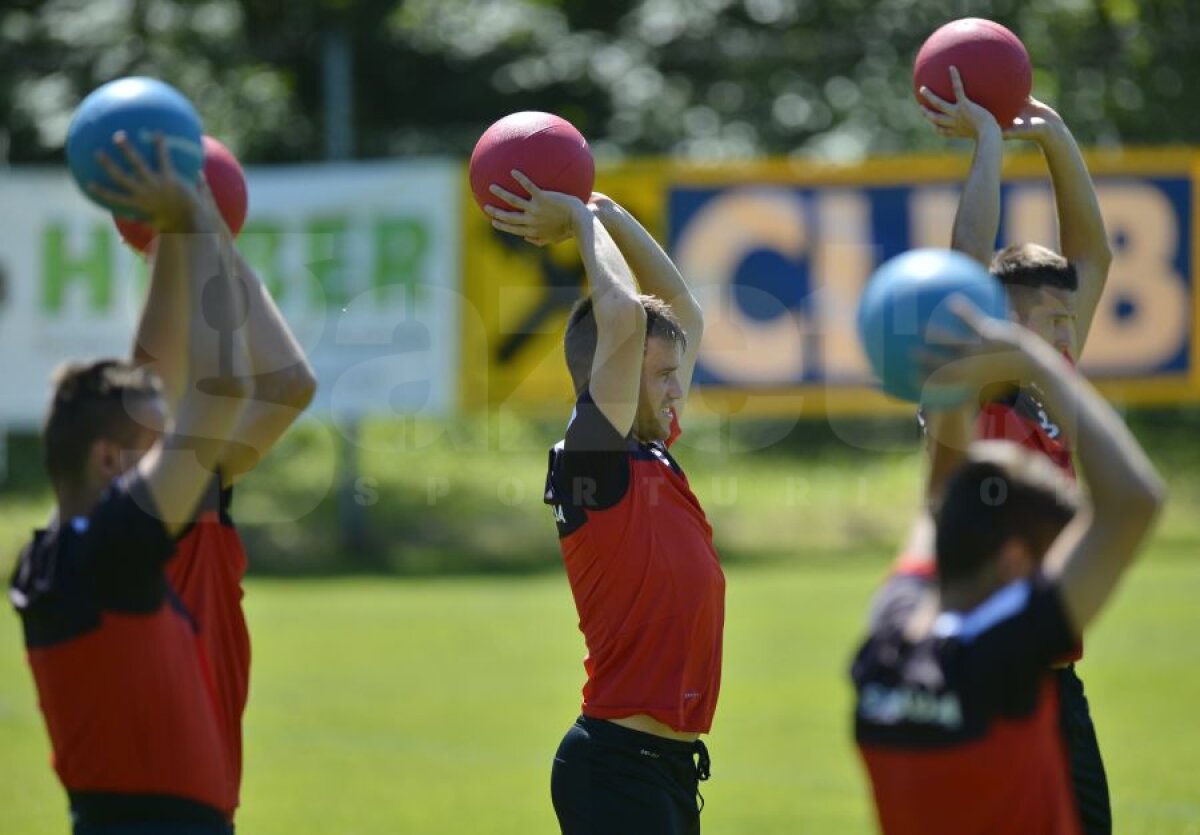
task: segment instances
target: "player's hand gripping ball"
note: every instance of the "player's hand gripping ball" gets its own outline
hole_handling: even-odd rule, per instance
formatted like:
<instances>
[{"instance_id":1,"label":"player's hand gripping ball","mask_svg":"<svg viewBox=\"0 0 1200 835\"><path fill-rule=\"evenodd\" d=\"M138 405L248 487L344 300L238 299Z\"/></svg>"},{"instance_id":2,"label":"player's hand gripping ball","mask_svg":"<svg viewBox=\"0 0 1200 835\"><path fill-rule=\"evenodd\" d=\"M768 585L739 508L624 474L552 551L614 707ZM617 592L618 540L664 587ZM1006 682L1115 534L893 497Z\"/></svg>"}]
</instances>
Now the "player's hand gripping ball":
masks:
<instances>
[{"instance_id":1,"label":"player's hand gripping ball","mask_svg":"<svg viewBox=\"0 0 1200 835\"><path fill-rule=\"evenodd\" d=\"M153 139L160 132L165 138L170 159L177 174L186 182L194 182L199 174L203 158L201 121L191 103L176 89L159 80L143 77L127 77L102 85L86 97L77 108L68 129L66 148L67 161L73 178L89 199L118 214L137 217L137 212L125 207L107 205L88 188L93 182L113 191L121 190L97 161L95 152L103 150L127 172L128 164L123 155L113 153L113 135L123 131L141 157L153 166L159 158Z\"/></svg>"},{"instance_id":2,"label":"player's hand gripping ball","mask_svg":"<svg viewBox=\"0 0 1200 835\"><path fill-rule=\"evenodd\" d=\"M930 366L923 357L947 349L947 340L969 341L977 338L951 309L950 298L962 295L987 316L1003 319L1008 318L1008 303L1004 287L978 262L959 251L917 248L888 260L874 272L860 301L858 313L859 336L868 359L885 392L897 398L935 408L947 408L960 404L973 393L962 388L927 384Z\"/></svg>"},{"instance_id":3,"label":"player's hand gripping ball","mask_svg":"<svg viewBox=\"0 0 1200 835\"><path fill-rule=\"evenodd\" d=\"M567 193L587 203L591 195L595 177L594 161L586 140L570 122L552 114L534 111L525 111L508 115L492 124L477 142L469 162L469 179L476 202L482 208L488 204L507 211L513 209L488 189L494 183L521 197L530 197L529 193L510 175L512 170L519 170L544 191Z\"/></svg>"},{"instance_id":4,"label":"player's hand gripping ball","mask_svg":"<svg viewBox=\"0 0 1200 835\"><path fill-rule=\"evenodd\" d=\"M236 158L226 146L211 136L203 135L202 140L204 152L203 173L221 217L232 235L236 237L244 225L248 208L248 193L244 171ZM138 252L146 252L157 233L151 226L138 220L114 214L114 222L124 241Z\"/></svg>"},{"instance_id":5,"label":"player's hand gripping ball","mask_svg":"<svg viewBox=\"0 0 1200 835\"><path fill-rule=\"evenodd\" d=\"M958 68L968 98L990 111L1002 129L1009 127L1021 112L1032 88L1032 66L1025 46L1015 34L1000 24L982 18L963 18L944 25L931 34L921 47L914 62L913 87L918 103L925 104L919 92L923 85L945 101L955 101L949 70L952 65Z\"/></svg>"}]
</instances>

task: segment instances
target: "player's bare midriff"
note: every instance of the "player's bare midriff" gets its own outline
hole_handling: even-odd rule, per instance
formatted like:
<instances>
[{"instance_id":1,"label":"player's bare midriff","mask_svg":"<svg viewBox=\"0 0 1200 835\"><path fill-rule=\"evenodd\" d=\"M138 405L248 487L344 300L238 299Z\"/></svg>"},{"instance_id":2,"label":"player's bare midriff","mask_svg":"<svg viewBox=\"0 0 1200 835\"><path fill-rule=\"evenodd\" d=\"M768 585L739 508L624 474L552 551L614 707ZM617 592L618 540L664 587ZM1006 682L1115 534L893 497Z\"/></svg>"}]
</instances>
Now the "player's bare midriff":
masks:
<instances>
[{"instance_id":1,"label":"player's bare midriff","mask_svg":"<svg viewBox=\"0 0 1200 835\"><path fill-rule=\"evenodd\" d=\"M694 742L699 738L700 734L693 732L683 732L677 731L664 723L646 714L636 714L626 717L612 718L607 721L630 729L673 740L687 742Z\"/></svg>"}]
</instances>

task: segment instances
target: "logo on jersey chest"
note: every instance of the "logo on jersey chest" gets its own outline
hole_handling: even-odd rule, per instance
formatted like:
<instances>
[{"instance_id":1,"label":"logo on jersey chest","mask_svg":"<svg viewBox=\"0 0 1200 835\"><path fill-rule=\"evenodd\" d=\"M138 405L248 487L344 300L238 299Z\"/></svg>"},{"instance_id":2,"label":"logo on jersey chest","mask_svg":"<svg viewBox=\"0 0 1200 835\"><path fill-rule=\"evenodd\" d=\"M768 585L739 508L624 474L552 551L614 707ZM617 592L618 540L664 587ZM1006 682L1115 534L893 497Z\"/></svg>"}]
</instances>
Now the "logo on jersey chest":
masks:
<instances>
[{"instance_id":1,"label":"logo on jersey chest","mask_svg":"<svg viewBox=\"0 0 1200 835\"><path fill-rule=\"evenodd\" d=\"M1023 390L1020 394L1020 401L1017 405L1017 412L1030 419L1035 420L1045 435L1052 440L1058 440L1061 434L1061 429L1055 422L1051 420L1046 410L1037 397Z\"/></svg>"},{"instance_id":2,"label":"logo on jersey chest","mask_svg":"<svg viewBox=\"0 0 1200 835\"><path fill-rule=\"evenodd\" d=\"M1060 434L1060 429L1055 423L1050 420L1044 408L1037 409L1037 418L1042 429L1050 439L1057 440Z\"/></svg>"},{"instance_id":3,"label":"logo on jersey chest","mask_svg":"<svg viewBox=\"0 0 1200 835\"><path fill-rule=\"evenodd\" d=\"M955 693L937 693L921 689L903 686L892 688L877 684L870 684L863 689L858 709L859 714L866 720L883 725L894 725L903 722L937 725L951 730L960 728L963 724L962 707Z\"/></svg>"}]
</instances>

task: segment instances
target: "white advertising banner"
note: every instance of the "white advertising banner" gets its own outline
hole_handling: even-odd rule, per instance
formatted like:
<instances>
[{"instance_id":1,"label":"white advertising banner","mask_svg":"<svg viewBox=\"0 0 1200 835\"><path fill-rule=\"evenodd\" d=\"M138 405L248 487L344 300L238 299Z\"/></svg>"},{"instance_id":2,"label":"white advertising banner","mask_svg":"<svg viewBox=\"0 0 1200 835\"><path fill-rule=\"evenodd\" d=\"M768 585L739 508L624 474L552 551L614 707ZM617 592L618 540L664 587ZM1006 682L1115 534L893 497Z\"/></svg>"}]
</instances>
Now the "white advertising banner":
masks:
<instances>
[{"instance_id":1,"label":"white advertising banner","mask_svg":"<svg viewBox=\"0 0 1200 835\"><path fill-rule=\"evenodd\" d=\"M309 356L321 382L312 414L340 421L367 415L444 415L456 407L458 355L460 166L450 160L414 161L293 166L247 170L251 210L238 244L272 292ZM0 173L0 425L28 429L40 422L50 395L49 378L64 360L129 355L148 273L142 259L122 244L108 214L83 198L64 170L21 170Z\"/></svg>"}]
</instances>

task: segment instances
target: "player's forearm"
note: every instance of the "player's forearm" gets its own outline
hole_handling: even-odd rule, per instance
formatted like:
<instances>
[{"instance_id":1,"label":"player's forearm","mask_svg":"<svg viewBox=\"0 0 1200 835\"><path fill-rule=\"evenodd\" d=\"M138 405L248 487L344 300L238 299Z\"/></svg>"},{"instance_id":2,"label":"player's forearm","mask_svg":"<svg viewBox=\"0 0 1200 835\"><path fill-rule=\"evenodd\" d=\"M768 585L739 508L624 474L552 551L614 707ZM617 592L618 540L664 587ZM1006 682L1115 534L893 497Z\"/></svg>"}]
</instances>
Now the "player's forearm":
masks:
<instances>
[{"instance_id":1,"label":"player's forearm","mask_svg":"<svg viewBox=\"0 0 1200 835\"><path fill-rule=\"evenodd\" d=\"M255 384L246 398L245 405L236 423L230 427L228 435L230 440L219 456L219 466L224 486L232 485L244 475L254 469L303 412L308 403L298 404L290 393L286 401L274 401L265 398L259 387Z\"/></svg>"},{"instance_id":2,"label":"player's forearm","mask_svg":"<svg viewBox=\"0 0 1200 835\"><path fill-rule=\"evenodd\" d=\"M1093 184L1081 152L1066 125L1059 120L1051 123L1039 139L1052 180L1058 216L1061 254L1073 263L1084 262L1103 268L1099 274L1105 274L1111 255L1103 219Z\"/></svg>"},{"instance_id":3,"label":"player's forearm","mask_svg":"<svg viewBox=\"0 0 1200 835\"><path fill-rule=\"evenodd\" d=\"M190 300L187 324L187 350L185 366L187 370L189 393L199 382L220 389L229 381L243 381L249 379L251 370L246 341L247 294L239 282L220 237L214 233L187 236L182 282L187 288Z\"/></svg>"},{"instance_id":4,"label":"player's forearm","mask_svg":"<svg viewBox=\"0 0 1200 835\"><path fill-rule=\"evenodd\" d=\"M1074 425L1073 435L1090 502L1053 543L1044 560L1044 571L1058 582L1066 615L1076 634L1082 634L1108 599L1140 549L1165 498L1165 488L1156 471L1118 415L1087 382L1069 369L1066 360L1041 340L1031 336L1038 350L1033 378L1041 387L1046 410L1057 416L1067 415Z\"/></svg>"},{"instance_id":5,"label":"player's forearm","mask_svg":"<svg viewBox=\"0 0 1200 835\"><path fill-rule=\"evenodd\" d=\"M256 398L275 403L293 403L303 409L311 399L316 386L316 378L304 352L270 294L254 270L236 249L231 247L236 271L247 291L247 323L245 334L250 369L255 379Z\"/></svg>"},{"instance_id":6,"label":"player's forearm","mask_svg":"<svg viewBox=\"0 0 1200 835\"><path fill-rule=\"evenodd\" d=\"M1069 424L1095 517L1113 525L1136 525L1152 516L1162 501L1165 491L1163 483L1152 464L1120 417L1093 387L1071 369L1066 361L1044 342L1031 339L1030 353L1034 356L1032 379L1042 391L1046 411Z\"/></svg>"},{"instance_id":7,"label":"player's forearm","mask_svg":"<svg viewBox=\"0 0 1200 835\"><path fill-rule=\"evenodd\" d=\"M630 267L642 291L659 297L668 303L688 334L690 341L698 337L703 325L702 310L675 264L659 244L632 214L612 200L599 200L595 205L596 215L610 234Z\"/></svg>"},{"instance_id":8,"label":"player's forearm","mask_svg":"<svg viewBox=\"0 0 1200 835\"><path fill-rule=\"evenodd\" d=\"M973 406L964 406L954 409L929 411L925 418L927 465L925 499L926 506L932 511L939 505L950 476L965 462L969 446L973 438L973 430L976 411Z\"/></svg>"},{"instance_id":9,"label":"player's forearm","mask_svg":"<svg viewBox=\"0 0 1200 835\"><path fill-rule=\"evenodd\" d=\"M211 233L188 236L183 271L178 278L190 296L189 317L181 329L186 333L186 381L183 395L176 410L173 434L194 454L201 467L212 472L219 466L232 433L248 403L252 390L244 333L245 307L244 292L237 286L218 235Z\"/></svg>"},{"instance_id":10,"label":"player's forearm","mask_svg":"<svg viewBox=\"0 0 1200 835\"><path fill-rule=\"evenodd\" d=\"M620 250L602 223L581 203L572 218L572 226L591 291L593 307L598 327L603 327L607 324L626 321L633 306L642 309L637 297L639 291L629 267Z\"/></svg>"},{"instance_id":11,"label":"player's forearm","mask_svg":"<svg viewBox=\"0 0 1200 835\"><path fill-rule=\"evenodd\" d=\"M152 257L150 282L133 345L133 363L149 366L161 379L168 404L172 412L184 394L187 380L188 329L179 325L190 320L191 294L184 277L188 268L189 244L186 239L190 233L159 234Z\"/></svg>"},{"instance_id":12,"label":"player's forearm","mask_svg":"<svg viewBox=\"0 0 1200 835\"><path fill-rule=\"evenodd\" d=\"M970 170L962 192L952 231L952 248L971 256L985 266L990 264L1000 221L1000 197L1003 138L997 126L979 131Z\"/></svg>"}]
</instances>

